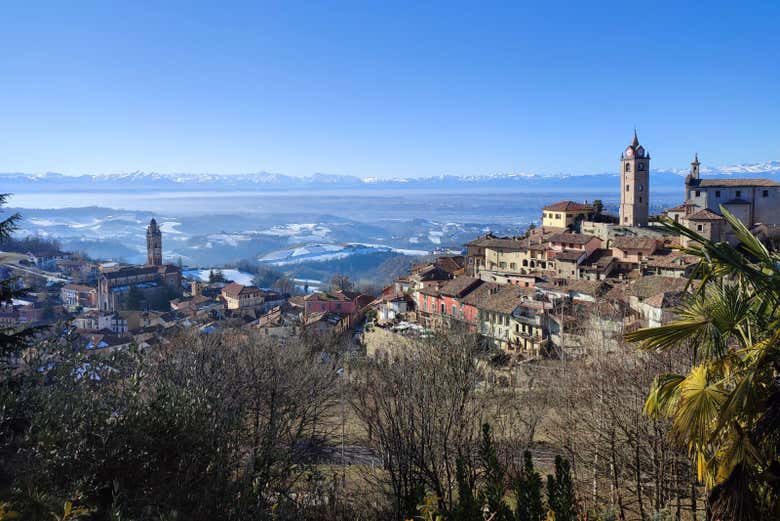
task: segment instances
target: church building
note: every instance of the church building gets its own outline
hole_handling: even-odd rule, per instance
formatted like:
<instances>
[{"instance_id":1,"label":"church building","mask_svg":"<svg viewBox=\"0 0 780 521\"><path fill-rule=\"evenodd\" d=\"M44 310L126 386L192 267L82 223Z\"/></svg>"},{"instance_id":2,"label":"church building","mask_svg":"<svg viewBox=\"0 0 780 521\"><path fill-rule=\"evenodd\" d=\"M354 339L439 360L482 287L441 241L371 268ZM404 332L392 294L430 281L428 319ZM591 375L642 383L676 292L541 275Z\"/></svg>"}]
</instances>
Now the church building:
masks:
<instances>
[{"instance_id":1,"label":"church building","mask_svg":"<svg viewBox=\"0 0 780 521\"><path fill-rule=\"evenodd\" d=\"M700 175L700 163L697 153L685 181L685 203L666 211L667 216L710 240L737 243L733 232L722 217L721 207L738 218L749 229L761 224L772 226L780 225L780 183L767 179L748 179L722 178L702 179Z\"/></svg>"},{"instance_id":2,"label":"church building","mask_svg":"<svg viewBox=\"0 0 780 521\"><path fill-rule=\"evenodd\" d=\"M167 307L167 300L181 296L181 270L176 266L162 263L162 233L153 217L147 228L147 264L143 266L129 266L101 267L98 279L98 305L100 310L112 312L140 305L141 308ZM132 293L139 301L134 303L135 298L128 298Z\"/></svg>"}]
</instances>

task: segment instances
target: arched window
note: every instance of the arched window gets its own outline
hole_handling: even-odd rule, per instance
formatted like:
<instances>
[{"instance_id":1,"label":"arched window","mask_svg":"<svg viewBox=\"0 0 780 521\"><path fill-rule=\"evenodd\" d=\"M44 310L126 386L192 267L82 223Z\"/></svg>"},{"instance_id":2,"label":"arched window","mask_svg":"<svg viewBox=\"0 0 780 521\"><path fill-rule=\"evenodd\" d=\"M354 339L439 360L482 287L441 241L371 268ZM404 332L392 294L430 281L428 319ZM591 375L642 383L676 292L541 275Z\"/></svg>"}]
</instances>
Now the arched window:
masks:
<instances>
[{"instance_id":1,"label":"arched window","mask_svg":"<svg viewBox=\"0 0 780 521\"><path fill-rule=\"evenodd\" d=\"M629 172L631 171L631 167L630 163L626 163L625 166L625 172Z\"/></svg>"}]
</instances>

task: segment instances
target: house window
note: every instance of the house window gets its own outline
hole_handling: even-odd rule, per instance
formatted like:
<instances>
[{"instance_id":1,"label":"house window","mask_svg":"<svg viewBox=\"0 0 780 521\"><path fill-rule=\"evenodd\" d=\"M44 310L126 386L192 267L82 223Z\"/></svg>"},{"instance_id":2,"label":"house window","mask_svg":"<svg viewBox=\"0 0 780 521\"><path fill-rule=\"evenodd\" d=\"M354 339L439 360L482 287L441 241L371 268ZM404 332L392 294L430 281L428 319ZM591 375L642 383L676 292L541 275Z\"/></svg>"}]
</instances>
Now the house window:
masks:
<instances>
[{"instance_id":1,"label":"house window","mask_svg":"<svg viewBox=\"0 0 780 521\"><path fill-rule=\"evenodd\" d=\"M556 213L555 216L556 219L560 219L560 214Z\"/></svg>"},{"instance_id":2,"label":"house window","mask_svg":"<svg viewBox=\"0 0 780 521\"><path fill-rule=\"evenodd\" d=\"M451 315L455 316L457 313L457 308L456 304L452 304L451 309Z\"/></svg>"},{"instance_id":3,"label":"house window","mask_svg":"<svg viewBox=\"0 0 780 521\"><path fill-rule=\"evenodd\" d=\"M742 191L738 190L736 192L736 198L740 198L741 196L741 192Z\"/></svg>"},{"instance_id":4,"label":"house window","mask_svg":"<svg viewBox=\"0 0 780 521\"><path fill-rule=\"evenodd\" d=\"M630 163L626 163L625 168L625 172L630 172L631 170L631 168Z\"/></svg>"},{"instance_id":5,"label":"house window","mask_svg":"<svg viewBox=\"0 0 780 521\"><path fill-rule=\"evenodd\" d=\"M703 231L703 226L702 224L698 224L697 227L697 231Z\"/></svg>"},{"instance_id":6,"label":"house window","mask_svg":"<svg viewBox=\"0 0 780 521\"><path fill-rule=\"evenodd\" d=\"M627 192L631 191L630 190L630 187L627 183L625 190Z\"/></svg>"},{"instance_id":7,"label":"house window","mask_svg":"<svg viewBox=\"0 0 780 521\"><path fill-rule=\"evenodd\" d=\"M695 190L695 196L698 197L701 195L701 192L697 190L696 192Z\"/></svg>"},{"instance_id":8,"label":"house window","mask_svg":"<svg viewBox=\"0 0 780 521\"><path fill-rule=\"evenodd\" d=\"M762 193L762 197L768 197L768 190L763 190Z\"/></svg>"},{"instance_id":9,"label":"house window","mask_svg":"<svg viewBox=\"0 0 780 521\"><path fill-rule=\"evenodd\" d=\"M716 198L720 198L721 196L721 192L719 191L715 191L715 196Z\"/></svg>"},{"instance_id":10,"label":"house window","mask_svg":"<svg viewBox=\"0 0 780 521\"><path fill-rule=\"evenodd\" d=\"M516 263L512 262L511 264L510 262L510 269L515 270L516 268Z\"/></svg>"},{"instance_id":11,"label":"house window","mask_svg":"<svg viewBox=\"0 0 780 521\"><path fill-rule=\"evenodd\" d=\"M443 302L440 306L441 314L446 314L446 308L444 303Z\"/></svg>"},{"instance_id":12,"label":"house window","mask_svg":"<svg viewBox=\"0 0 780 521\"><path fill-rule=\"evenodd\" d=\"M640 192L643 192L643 186L641 183L638 188L639 193Z\"/></svg>"},{"instance_id":13,"label":"house window","mask_svg":"<svg viewBox=\"0 0 780 521\"><path fill-rule=\"evenodd\" d=\"M639 199L639 203L642 203L642 198L640 195Z\"/></svg>"}]
</instances>

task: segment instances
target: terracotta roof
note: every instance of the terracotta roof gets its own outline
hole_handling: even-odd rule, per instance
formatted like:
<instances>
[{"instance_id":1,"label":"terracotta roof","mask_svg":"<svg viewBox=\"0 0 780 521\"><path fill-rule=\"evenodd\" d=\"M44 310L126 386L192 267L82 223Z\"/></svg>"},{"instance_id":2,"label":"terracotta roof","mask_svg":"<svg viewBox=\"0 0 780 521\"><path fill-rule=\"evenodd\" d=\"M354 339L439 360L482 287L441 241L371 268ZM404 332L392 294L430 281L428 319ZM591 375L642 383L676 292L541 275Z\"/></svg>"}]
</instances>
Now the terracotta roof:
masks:
<instances>
[{"instance_id":1,"label":"terracotta roof","mask_svg":"<svg viewBox=\"0 0 780 521\"><path fill-rule=\"evenodd\" d=\"M657 252L653 255L646 258L646 265L649 267L673 268L686 267L695 263L698 262L698 257L674 251L666 251L662 252Z\"/></svg>"},{"instance_id":2,"label":"terracotta roof","mask_svg":"<svg viewBox=\"0 0 780 521\"><path fill-rule=\"evenodd\" d=\"M664 291L644 300L644 303L656 308L670 308L678 306L683 300L684 293L679 291Z\"/></svg>"},{"instance_id":3,"label":"terracotta roof","mask_svg":"<svg viewBox=\"0 0 780 521\"><path fill-rule=\"evenodd\" d=\"M238 298L242 293L246 294L251 293L260 293L261 291L259 288L251 286L246 286L236 283L231 283L222 288L222 293L226 296L232 298Z\"/></svg>"},{"instance_id":4,"label":"terracotta roof","mask_svg":"<svg viewBox=\"0 0 780 521\"><path fill-rule=\"evenodd\" d=\"M611 250L599 248L595 250L592 254L581 263L581 268L587 268L593 266L602 269L608 266L613 261L614 257Z\"/></svg>"},{"instance_id":5,"label":"terracotta roof","mask_svg":"<svg viewBox=\"0 0 780 521\"><path fill-rule=\"evenodd\" d=\"M555 259L561 261L577 261L584 256L586 252L582 250L566 250L556 253Z\"/></svg>"},{"instance_id":6,"label":"terracotta roof","mask_svg":"<svg viewBox=\"0 0 780 521\"><path fill-rule=\"evenodd\" d=\"M489 282L484 282L466 296L461 300L462 304L478 307L483 303L485 299L490 298L492 292L497 291L501 286L500 284Z\"/></svg>"},{"instance_id":7,"label":"terracotta roof","mask_svg":"<svg viewBox=\"0 0 780 521\"><path fill-rule=\"evenodd\" d=\"M610 285L603 281L578 279L577 280L569 279L560 279L554 282L539 283L537 286L548 290L553 290L581 293L596 296L602 295L611 289Z\"/></svg>"},{"instance_id":8,"label":"terracotta roof","mask_svg":"<svg viewBox=\"0 0 780 521\"><path fill-rule=\"evenodd\" d=\"M638 279L631 284L630 290L630 294L641 299L645 299L653 296L665 291L683 291L689 280L681 277L646 276Z\"/></svg>"},{"instance_id":9,"label":"terracotta roof","mask_svg":"<svg viewBox=\"0 0 780 521\"><path fill-rule=\"evenodd\" d=\"M780 186L780 183L767 179L756 178L752 179L701 179L698 186L705 187L775 187Z\"/></svg>"},{"instance_id":10,"label":"terracotta roof","mask_svg":"<svg viewBox=\"0 0 780 521\"><path fill-rule=\"evenodd\" d=\"M338 291L336 292L318 292L307 295L304 298L305 301L323 301L346 302L353 300L343 292Z\"/></svg>"},{"instance_id":11,"label":"terracotta roof","mask_svg":"<svg viewBox=\"0 0 780 521\"><path fill-rule=\"evenodd\" d=\"M530 242L526 239L506 238L496 238L492 239L486 239L482 244L483 247L499 248L521 250L526 250Z\"/></svg>"},{"instance_id":12,"label":"terracotta roof","mask_svg":"<svg viewBox=\"0 0 780 521\"><path fill-rule=\"evenodd\" d=\"M553 243L557 243L574 244L583 245L588 243L592 240L598 238L592 235L575 233L557 233L549 236L549 242Z\"/></svg>"},{"instance_id":13,"label":"terracotta roof","mask_svg":"<svg viewBox=\"0 0 780 521\"><path fill-rule=\"evenodd\" d=\"M513 285L505 285L500 287L495 293L485 296L477 307L481 310L507 314L511 314L533 291L528 288L523 288Z\"/></svg>"},{"instance_id":14,"label":"terracotta roof","mask_svg":"<svg viewBox=\"0 0 780 521\"><path fill-rule=\"evenodd\" d=\"M462 270L465 266L465 257L461 255L456 256L450 256L440 257L434 262L441 268L450 273Z\"/></svg>"},{"instance_id":15,"label":"terracotta roof","mask_svg":"<svg viewBox=\"0 0 780 521\"><path fill-rule=\"evenodd\" d=\"M543 210L549 211L571 212L576 211L589 211L594 208L590 205L583 204L570 201L561 201L547 206L543 207Z\"/></svg>"},{"instance_id":16,"label":"terracotta roof","mask_svg":"<svg viewBox=\"0 0 780 521\"><path fill-rule=\"evenodd\" d=\"M611 247L623 250L631 249L648 250L655 250L657 247L657 243L656 239L645 237L636 237L618 236L613 239Z\"/></svg>"},{"instance_id":17,"label":"terracotta roof","mask_svg":"<svg viewBox=\"0 0 780 521\"><path fill-rule=\"evenodd\" d=\"M692 203L683 203L679 205L665 210L663 211L668 212L683 212L687 211L687 208L691 207L695 207L696 205Z\"/></svg>"},{"instance_id":18,"label":"terracotta roof","mask_svg":"<svg viewBox=\"0 0 780 521\"><path fill-rule=\"evenodd\" d=\"M440 293L444 295L456 297L462 297L482 283L482 281L478 278L466 276L461 276L446 282L440 289Z\"/></svg>"},{"instance_id":19,"label":"terracotta roof","mask_svg":"<svg viewBox=\"0 0 780 521\"><path fill-rule=\"evenodd\" d=\"M716 213L708 209L704 208L690 215L686 216L686 219L691 220L697 221L701 221L722 220L722 217Z\"/></svg>"}]
</instances>

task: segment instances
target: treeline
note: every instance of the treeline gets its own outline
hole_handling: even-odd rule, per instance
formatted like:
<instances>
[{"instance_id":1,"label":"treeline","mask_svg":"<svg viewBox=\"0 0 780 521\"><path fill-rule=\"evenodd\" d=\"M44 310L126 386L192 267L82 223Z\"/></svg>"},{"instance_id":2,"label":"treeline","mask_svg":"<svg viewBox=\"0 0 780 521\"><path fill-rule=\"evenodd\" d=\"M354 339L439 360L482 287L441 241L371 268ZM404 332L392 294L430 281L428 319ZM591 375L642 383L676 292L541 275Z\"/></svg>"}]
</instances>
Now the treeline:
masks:
<instances>
[{"instance_id":1,"label":"treeline","mask_svg":"<svg viewBox=\"0 0 780 521\"><path fill-rule=\"evenodd\" d=\"M20 253L31 253L35 255L43 255L55 252L61 252L61 243L56 239L42 237L38 236L14 237L9 236L0 241L0 247L5 251Z\"/></svg>"}]
</instances>

